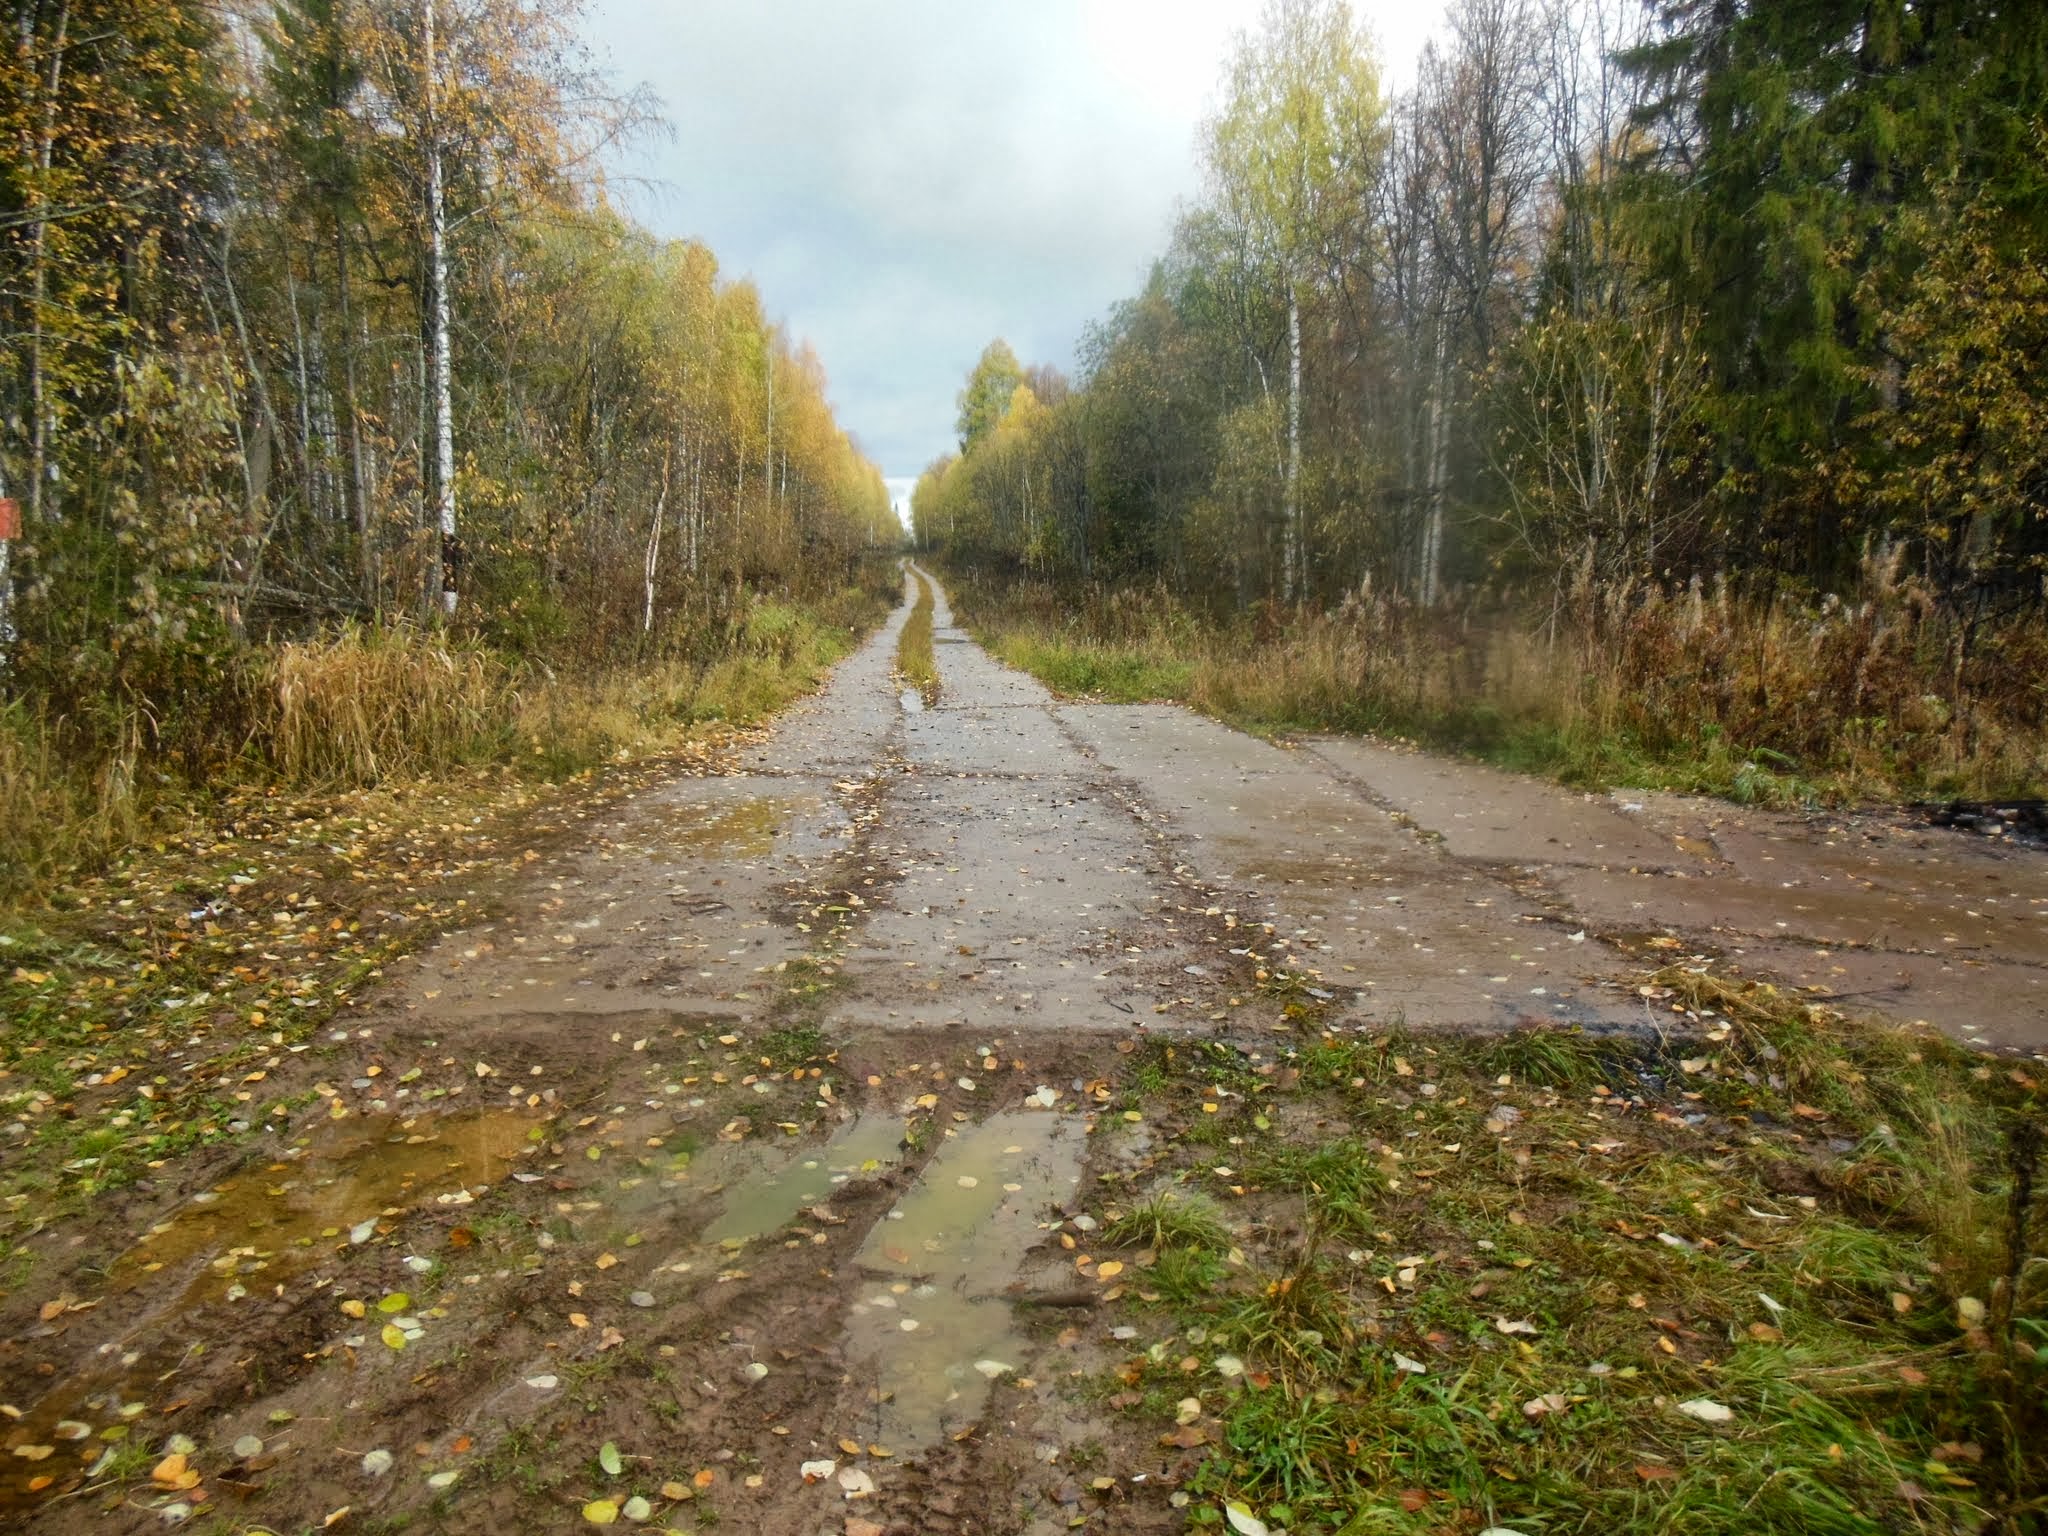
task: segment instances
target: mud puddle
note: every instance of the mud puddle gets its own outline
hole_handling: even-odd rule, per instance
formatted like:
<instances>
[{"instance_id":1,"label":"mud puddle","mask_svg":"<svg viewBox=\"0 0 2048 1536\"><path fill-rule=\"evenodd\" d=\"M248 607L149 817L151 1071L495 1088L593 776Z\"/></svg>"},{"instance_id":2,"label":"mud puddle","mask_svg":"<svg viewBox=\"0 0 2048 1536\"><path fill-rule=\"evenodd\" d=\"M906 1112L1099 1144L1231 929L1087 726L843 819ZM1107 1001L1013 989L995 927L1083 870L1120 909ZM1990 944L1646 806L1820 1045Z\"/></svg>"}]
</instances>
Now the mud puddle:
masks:
<instances>
[{"instance_id":1,"label":"mud puddle","mask_svg":"<svg viewBox=\"0 0 2048 1536\"><path fill-rule=\"evenodd\" d=\"M902 1122L888 1115L860 1115L840 1128L824 1147L786 1163L754 1169L728 1186L721 1197L721 1214L704 1230L703 1241L732 1247L777 1232L800 1212L827 1200L836 1187L900 1162L904 1129Z\"/></svg>"},{"instance_id":2,"label":"mud puddle","mask_svg":"<svg viewBox=\"0 0 2048 1536\"><path fill-rule=\"evenodd\" d=\"M149 1231L108 1269L108 1292L116 1296L184 1283L124 1338L100 1344L87 1369L53 1382L28 1403L13 1400L26 1383L8 1383L0 1400L15 1409L0 1440L0 1512L25 1508L64 1489L132 1434L143 1438L177 1392L177 1372L207 1348L207 1337L189 1321L200 1308L270 1293L421 1206L469 1204L537 1148L542 1120L528 1111L475 1111L448 1115L386 1116L325 1125L310 1139L205 1191Z\"/></svg>"},{"instance_id":3,"label":"mud puddle","mask_svg":"<svg viewBox=\"0 0 2048 1536\"><path fill-rule=\"evenodd\" d=\"M720 1140L695 1151L680 1150L611 1186L601 1198L557 1202L555 1209L583 1237L601 1236L608 1242L629 1236L629 1227L651 1216L675 1216L684 1223L685 1239L672 1257L656 1267L682 1274L697 1272L706 1264L705 1248L736 1250L751 1240L775 1234L805 1210L828 1200L839 1186L891 1166L902 1159L903 1122L886 1114L862 1114L844 1123L823 1144L803 1145ZM700 1206L714 1213L700 1226L689 1214Z\"/></svg>"},{"instance_id":4,"label":"mud puddle","mask_svg":"<svg viewBox=\"0 0 2048 1536\"><path fill-rule=\"evenodd\" d=\"M1255 887L1276 885L1307 886L1330 901L1376 883L1392 884L1395 876L1374 871L1364 859L1339 852L1311 853L1252 838L1224 836L1213 839L1210 844L1225 854L1232 872Z\"/></svg>"},{"instance_id":5,"label":"mud puddle","mask_svg":"<svg viewBox=\"0 0 2048 1536\"><path fill-rule=\"evenodd\" d=\"M1028 1346L1013 1318L1009 1292L1026 1252L1041 1236L1040 1209L1069 1198L1079 1180L1080 1136L1072 1122L1055 1114L1019 1111L995 1116L942 1146L913 1191L870 1232L855 1262L864 1280L849 1313L845 1355L854 1380L865 1388L864 1434L900 1453L932 1445L949 1431L979 1417L996 1382L1020 1372Z\"/></svg>"},{"instance_id":6,"label":"mud puddle","mask_svg":"<svg viewBox=\"0 0 2048 1536\"><path fill-rule=\"evenodd\" d=\"M195 1341L181 1344L158 1338L149 1347L125 1350L119 1345L103 1346L99 1365L55 1384L17 1419L11 1419L0 1445L0 1521L33 1508L47 1499L72 1490L133 1438L149 1439L153 1394L167 1387L174 1392L178 1369L204 1347ZM2 1391L10 1395L20 1384L10 1383Z\"/></svg>"},{"instance_id":7,"label":"mud puddle","mask_svg":"<svg viewBox=\"0 0 2048 1536\"><path fill-rule=\"evenodd\" d=\"M819 812L821 802L814 796L759 796L728 803L679 803L648 809L632 828L632 836L674 853L749 858L765 857L773 851L778 835L786 828Z\"/></svg>"},{"instance_id":8,"label":"mud puddle","mask_svg":"<svg viewBox=\"0 0 2048 1536\"><path fill-rule=\"evenodd\" d=\"M136 1290L163 1272L177 1272L195 1258L207 1261L182 1294L185 1305L241 1298L254 1288L278 1285L309 1267L344 1241L366 1241L380 1223L425 1203L464 1205L509 1174L539 1143L541 1121L524 1111L479 1111L447 1116L384 1117L326 1128L309 1143L198 1195L182 1210L146 1233L109 1273L116 1291Z\"/></svg>"}]
</instances>

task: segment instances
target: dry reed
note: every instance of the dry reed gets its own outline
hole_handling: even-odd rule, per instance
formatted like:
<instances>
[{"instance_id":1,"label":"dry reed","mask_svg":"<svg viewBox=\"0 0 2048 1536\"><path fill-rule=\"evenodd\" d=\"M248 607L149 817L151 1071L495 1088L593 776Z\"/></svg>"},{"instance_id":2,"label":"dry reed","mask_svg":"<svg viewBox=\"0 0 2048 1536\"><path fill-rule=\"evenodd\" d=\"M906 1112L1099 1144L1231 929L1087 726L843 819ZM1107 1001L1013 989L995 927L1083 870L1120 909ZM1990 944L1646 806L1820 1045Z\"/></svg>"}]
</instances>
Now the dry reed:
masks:
<instances>
[{"instance_id":1,"label":"dry reed","mask_svg":"<svg viewBox=\"0 0 2048 1536\"><path fill-rule=\"evenodd\" d=\"M1855 598L1806 605L1741 598L1725 587L1567 593L1545 612L1473 598L1428 610L1390 594L1359 593L1331 611L1289 615L1266 609L1206 622L1161 591L1073 593L1030 584L997 585L954 576L964 612L998 651L1066 692L1178 699L1253 729L1332 729L1400 734L1587 782L1658 783L1755 799L1950 796L2002 798L2037 796L2048 781L2048 629L2036 615L1978 621L1940 612L1924 593L1873 561Z\"/></svg>"}]
</instances>

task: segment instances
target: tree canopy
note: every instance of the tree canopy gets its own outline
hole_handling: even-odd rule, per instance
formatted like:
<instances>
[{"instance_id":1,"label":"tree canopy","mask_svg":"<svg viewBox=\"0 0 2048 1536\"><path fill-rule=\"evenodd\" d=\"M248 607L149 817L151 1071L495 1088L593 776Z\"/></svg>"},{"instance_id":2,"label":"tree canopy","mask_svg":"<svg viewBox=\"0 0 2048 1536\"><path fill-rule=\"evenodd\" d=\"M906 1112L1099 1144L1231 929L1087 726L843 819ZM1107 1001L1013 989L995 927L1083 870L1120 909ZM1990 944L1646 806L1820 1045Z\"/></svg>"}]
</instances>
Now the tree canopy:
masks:
<instances>
[{"instance_id":1,"label":"tree canopy","mask_svg":"<svg viewBox=\"0 0 2048 1536\"><path fill-rule=\"evenodd\" d=\"M917 538L967 561L1170 585L1223 606L1334 599L1365 584L1432 602L1449 586L1554 592L1588 575L1637 590L1716 577L1758 591L1828 592L1882 554L1950 605L2043 603L2048 575L2048 491L2033 430L2045 407L2039 357L2048 255L2048 8L1940 0L1557 0L1457 0L1402 96L1382 96L1378 68L1344 0L1272 0L1233 54L1204 144L1207 194L1185 214L1143 293L1115 308L1083 347L1077 388L1010 431L962 430L962 453L931 471L915 500Z\"/></svg>"},{"instance_id":2,"label":"tree canopy","mask_svg":"<svg viewBox=\"0 0 2048 1536\"><path fill-rule=\"evenodd\" d=\"M21 504L22 538L0 546L0 692L87 716L108 697L164 703L202 684L221 648L335 619L434 619L443 586L460 587L453 623L488 640L563 660L600 659L620 648L690 648L728 619L743 590L842 582L851 561L899 536L880 474L832 418L822 367L701 244L654 239L611 206L596 171L605 147L648 122L644 103L610 95L581 59L570 10L532 0L282 0L223 8L206 0L16 0L0 91L5 219L0 221L0 492ZM441 505L462 518L451 541L436 522Z\"/></svg>"}]
</instances>

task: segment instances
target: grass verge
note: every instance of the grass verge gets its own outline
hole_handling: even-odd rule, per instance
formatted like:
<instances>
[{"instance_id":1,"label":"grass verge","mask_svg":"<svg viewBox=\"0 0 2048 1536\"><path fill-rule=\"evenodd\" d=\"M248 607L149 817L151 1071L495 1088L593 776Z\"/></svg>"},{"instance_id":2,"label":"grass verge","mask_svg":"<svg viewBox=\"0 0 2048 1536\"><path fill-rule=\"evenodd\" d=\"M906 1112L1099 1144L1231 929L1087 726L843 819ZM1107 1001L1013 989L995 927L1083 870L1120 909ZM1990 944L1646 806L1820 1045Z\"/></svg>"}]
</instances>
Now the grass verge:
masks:
<instances>
[{"instance_id":1,"label":"grass verge","mask_svg":"<svg viewBox=\"0 0 2048 1536\"><path fill-rule=\"evenodd\" d=\"M203 705L174 710L136 705L86 727L38 712L23 700L0 705L0 906L31 903L69 876L211 815L222 793L360 789L497 766L543 782L669 747L708 726L759 720L805 690L888 610L887 595L866 585L804 607L758 597L704 655L667 657L577 672L557 672L465 641L415 628L346 627L322 636L249 649L223 660Z\"/></svg>"},{"instance_id":2,"label":"grass verge","mask_svg":"<svg viewBox=\"0 0 2048 1536\"><path fill-rule=\"evenodd\" d=\"M1968 668L1923 637L1908 597L1880 590L1859 606L1758 609L1726 600L1644 598L1625 610L1590 612L1531 629L1513 612L1420 609L1388 598L1358 598L1331 612L1291 614L1262 609L1218 623L1159 591L1071 591L948 573L957 608L987 648L1064 694L1120 701L1172 700L1260 734L1324 730L1389 734L1582 785L1677 789L1766 804L1921 798L2028 799L2048 787L2048 697L2031 668L2048 665L2048 631L2025 623L1984 642Z\"/></svg>"},{"instance_id":3,"label":"grass verge","mask_svg":"<svg viewBox=\"0 0 2048 1536\"><path fill-rule=\"evenodd\" d=\"M1275 1533L1824 1532L2033 1532L2048 1523L2048 1217L2041 1205L2043 1092L2029 1067L1972 1056L1943 1040L1861 1025L1767 988L1677 967L1644 983L1678 1038L1667 1047L1544 1028L1482 1039L1333 1031L1264 1053L1156 1040L1134 1060L1157 1160L1105 1185L1095 1257L1124 1260L1137 1335L1100 1393L1145 1442L1182 1448L1193 1526L1223 1527L1233 1504Z\"/></svg>"},{"instance_id":4,"label":"grass verge","mask_svg":"<svg viewBox=\"0 0 2048 1536\"><path fill-rule=\"evenodd\" d=\"M905 687L915 689L928 708L937 703L940 690L933 640L934 595L930 583L921 573L913 572L918 597L899 637L896 670Z\"/></svg>"}]
</instances>

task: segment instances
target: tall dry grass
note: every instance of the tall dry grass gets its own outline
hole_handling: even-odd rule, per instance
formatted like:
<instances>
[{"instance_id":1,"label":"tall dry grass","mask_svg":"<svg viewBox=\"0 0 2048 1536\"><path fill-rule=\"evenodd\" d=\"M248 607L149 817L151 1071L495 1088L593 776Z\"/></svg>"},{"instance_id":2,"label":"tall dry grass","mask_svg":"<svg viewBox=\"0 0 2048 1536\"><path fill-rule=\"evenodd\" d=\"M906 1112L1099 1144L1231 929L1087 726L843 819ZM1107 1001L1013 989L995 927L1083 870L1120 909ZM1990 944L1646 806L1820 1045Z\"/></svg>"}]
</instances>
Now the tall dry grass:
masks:
<instances>
[{"instance_id":1,"label":"tall dry grass","mask_svg":"<svg viewBox=\"0 0 2048 1536\"><path fill-rule=\"evenodd\" d=\"M144 704L110 705L88 724L38 711L23 701L0 706L0 903L31 899L73 869L102 862L170 818L204 813L208 791L232 782L339 791L502 763L549 779L673 745L695 729L757 721L808 689L887 608L887 600L864 588L830 596L811 608L755 599L705 656L645 659L599 670L564 673L424 629L349 626L323 635L243 651L224 660L205 698L186 699L170 730Z\"/></svg>"},{"instance_id":2,"label":"tall dry grass","mask_svg":"<svg viewBox=\"0 0 2048 1536\"><path fill-rule=\"evenodd\" d=\"M288 782L310 785L366 785L502 754L521 710L521 679L513 667L479 647L456 645L413 628L371 629L351 626L327 637L279 645L255 658L248 748Z\"/></svg>"},{"instance_id":3,"label":"tall dry grass","mask_svg":"<svg viewBox=\"0 0 2048 1536\"><path fill-rule=\"evenodd\" d=\"M1569 589L1545 610L1473 599L1425 610L1395 595L1358 593L1333 610L1291 616L1267 609L1211 623L1159 590L1080 593L954 577L964 613L998 652L1063 691L1118 698L1169 697L1257 730L1328 729L1398 734L1578 781L1661 785L1754 799L2039 796L2048 782L2048 628L2037 615L1979 621L1947 614L1887 565L1873 561L1857 593L1808 605L1741 598L1725 586L1678 591Z\"/></svg>"},{"instance_id":4,"label":"tall dry grass","mask_svg":"<svg viewBox=\"0 0 2048 1536\"><path fill-rule=\"evenodd\" d=\"M88 757L66 749L65 732L22 704L0 707L0 897L36 887L76 862L100 859L135 838L143 818L137 784L141 732L133 725L119 735L108 750Z\"/></svg>"}]
</instances>

